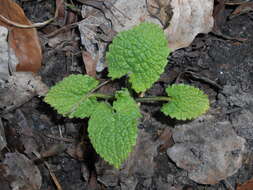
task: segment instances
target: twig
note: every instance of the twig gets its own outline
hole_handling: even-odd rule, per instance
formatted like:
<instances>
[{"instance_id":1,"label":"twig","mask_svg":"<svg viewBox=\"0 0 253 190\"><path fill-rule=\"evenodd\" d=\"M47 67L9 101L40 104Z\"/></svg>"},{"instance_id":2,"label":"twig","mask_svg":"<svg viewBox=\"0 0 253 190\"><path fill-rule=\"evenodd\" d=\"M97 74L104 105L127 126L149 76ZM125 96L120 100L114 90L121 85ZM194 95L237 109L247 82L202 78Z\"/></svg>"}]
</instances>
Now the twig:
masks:
<instances>
[{"instance_id":1,"label":"twig","mask_svg":"<svg viewBox=\"0 0 253 190\"><path fill-rule=\"evenodd\" d=\"M55 20L56 17L50 19L44 22L32 24L33 25L28 25L20 24L16 22L12 21L1 15L0 16L0 20L1 20L6 23L12 26L14 26L20 28L28 29L29 28L37 28L42 27L50 23L54 20Z\"/></svg>"},{"instance_id":2,"label":"twig","mask_svg":"<svg viewBox=\"0 0 253 190\"><path fill-rule=\"evenodd\" d=\"M49 38L54 36L63 31L66 31L73 28L77 27L79 22L75 22L77 23L73 23L62 27L44 36L48 38Z\"/></svg>"},{"instance_id":3,"label":"twig","mask_svg":"<svg viewBox=\"0 0 253 190\"><path fill-rule=\"evenodd\" d=\"M214 31L211 31L211 35L212 34L217 37L221 38L225 40L237 41L242 43L243 42L247 41L247 39L245 38L238 38L229 36L221 33L222 32L216 31L218 32Z\"/></svg>"},{"instance_id":4,"label":"twig","mask_svg":"<svg viewBox=\"0 0 253 190\"><path fill-rule=\"evenodd\" d=\"M65 6L71 10L71 11L75 12L80 15L81 15L81 10L79 8L75 7L75 5L67 3L65 3Z\"/></svg>"},{"instance_id":5,"label":"twig","mask_svg":"<svg viewBox=\"0 0 253 190\"><path fill-rule=\"evenodd\" d=\"M189 71L185 71L184 73L186 74L190 74L193 78L204 81L204 82L213 86L220 90L223 89L222 86L221 86L214 81L213 81L210 79L206 77L202 76L199 75L193 72Z\"/></svg>"},{"instance_id":6,"label":"twig","mask_svg":"<svg viewBox=\"0 0 253 190\"><path fill-rule=\"evenodd\" d=\"M90 93L92 93L96 91L102 87L103 86L107 84L112 81L111 79L106 81L105 81L98 85L97 87L90 91Z\"/></svg>"},{"instance_id":7,"label":"twig","mask_svg":"<svg viewBox=\"0 0 253 190\"><path fill-rule=\"evenodd\" d=\"M59 133L61 138L63 138L61 127L58 125L58 127Z\"/></svg>"},{"instance_id":8,"label":"twig","mask_svg":"<svg viewBox=\"0 0 253 190\"><path fill-rule=\"evenodd\" d=\"M69 142L70 143L74 143L75 141L75 140L63 137L56 137L52 135L47 135L45 134L43 135L49 138L61 141Z\"/></svg>"},{"instance_id":9,"label":"twig","mask_svg":"<svg viewBox=\"0 0 253 190\"><path fill-rule=\"evenodd\" d=\"M45 161L42 163L44 163L50 174L50 175L52 178L57 188L57 190L63 190L57 178L50 168L49 164ZM33 151L34 154L40 159L41 158L40 154L36 151Z\"/></svg>"}]
</instances>

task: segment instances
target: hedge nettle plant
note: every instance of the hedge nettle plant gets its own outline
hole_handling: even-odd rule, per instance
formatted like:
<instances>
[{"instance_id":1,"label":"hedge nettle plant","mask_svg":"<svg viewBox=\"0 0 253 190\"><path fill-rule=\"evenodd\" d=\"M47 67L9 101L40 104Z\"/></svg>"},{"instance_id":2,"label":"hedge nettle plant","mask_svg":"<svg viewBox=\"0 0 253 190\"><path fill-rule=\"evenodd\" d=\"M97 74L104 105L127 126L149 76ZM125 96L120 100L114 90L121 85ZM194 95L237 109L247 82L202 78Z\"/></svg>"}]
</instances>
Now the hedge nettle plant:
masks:
<instances>
[{"instance_id":1,"label":"hedge nettle plant","mask_svg":"<svg viewBox=\"0 0 253 190\"><path fill-rule=\"evenodd\" d=\"M125 161L136 143L138 131L138 121L141 117L139 106L126 88L116 92L113 96L113 104L108 103L106 100L112 96L101 94L96 92L99 82L95 79L87 75L76 74L68 76L51 88L44 100L54 108L56 109L58 113L70 118L90 118L88 124L88 131L91 142L97 153L104 159L117 168L120 168L121 164ZM154 82L156 82L164 71L169 53L168 43L162 29L158 25L150 23L143 23L131 29L120 33L115 37L106 55L106 59L108 66L109 77L113 79L117 79L127 75L134 91L138 93L144 92L151 87ZM164 101L165 103L160 110L166 115L179 120L194 119L207 111L209 107L209 101L207 96L199 89L185 84L174 84L166 88L167 97L149 97L137 98L136 100L140 102L145 101Z\"/></svg>"}]
</instances>

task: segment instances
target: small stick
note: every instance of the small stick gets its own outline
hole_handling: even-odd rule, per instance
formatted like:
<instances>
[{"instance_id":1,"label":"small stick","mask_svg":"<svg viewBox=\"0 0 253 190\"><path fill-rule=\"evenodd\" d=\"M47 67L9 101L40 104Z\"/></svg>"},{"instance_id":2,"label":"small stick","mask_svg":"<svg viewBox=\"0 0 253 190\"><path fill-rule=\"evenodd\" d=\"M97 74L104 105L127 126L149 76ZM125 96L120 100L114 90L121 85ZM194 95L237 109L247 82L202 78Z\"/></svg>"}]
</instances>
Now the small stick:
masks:
<instances>
[{"instance_id":1,"label":"small stick","mask_svg":"<svg viewBox=\"0 0 253 190\"><path fill-rule=\"evenodd\" d=\"M49 138L57 140L66 142L73 143L75 142L75 140L63 137L56 137L52 135L47 135L45 134L43 135Z\"/></svg>"},{"instance_id":2,"label":"small stick","mask_svg":"<svg viewBox=\"0 0 253 190\"><path fill-rule=\"evenodd\" d=\"M50 168L49 164L45 161L42 163L44 163L49 172L49 173L53 180L57 188L57 190L63 190L58 180L57 179L57 178ZM40 154L36 151L33 151L34 154L40 159L41 158Z\"/></svg>"},{"instance_id":3,"label":"small stick","mask_svg":"<svg viewBox=\"0 0 253 190\"><path fill-rule=\"evenodd\" d=\"M79 22L75 22L77 23L73 23L62 27L44 36L48 38L49 38L54 36L63 31L66 31L71 29L77 27Z\"/></svg>"},{"instance_id":4,"label":"small stick","mask_svg":"<svg viewBox=\"0 0 253 190\"><path fill-rule=\"evenodd\" d=\"M103 82L97 86L97 87L90 91L90 93L92 93L96 91L102 87L103 86L109 83L110 81L111 83L111 79L108 80Z\"/></svg>"},{"instance_id":5,"label":"small stick","mask_svg":"<svg viewBox=\"0 0 253 190\"><path fill-rule=\"evenodd\" d=\"M52 18L44 22L32 24L33 25L28 25L20 24L16 22L12 21L1 15L0 16L0 20L1 20L6 23L12 26L14 26L20 28L28 29L29 28L37 28L42 27L50 23L54 20L55 20L55 17Z\"/></svg>"}]
</instances>

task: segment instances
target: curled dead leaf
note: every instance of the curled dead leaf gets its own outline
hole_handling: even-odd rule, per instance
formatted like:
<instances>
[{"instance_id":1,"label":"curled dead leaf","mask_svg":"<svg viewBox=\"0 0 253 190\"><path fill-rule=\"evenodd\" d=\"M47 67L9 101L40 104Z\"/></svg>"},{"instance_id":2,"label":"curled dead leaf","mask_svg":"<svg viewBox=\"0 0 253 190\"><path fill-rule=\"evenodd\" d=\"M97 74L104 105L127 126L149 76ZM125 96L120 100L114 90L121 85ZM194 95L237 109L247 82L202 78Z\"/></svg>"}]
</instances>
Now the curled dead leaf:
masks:
<instances>
[{"instance_id":1,"label":"curled dead leaf","mask_svg":"<svg viewBox=\"0 0 253 190\"><path fill-rule=\"evenodd\" d=\"M170 6L172 7L173 11L173 15L170 21L170 26L164 30L168 38L169 43L169 47L174 51L174 50L189 46L196 36L197 34L202 33L207 33L211 31L213 27L213 22L214 24L212 13L213 15L213 8L214 0L195 0L187 1L175 0L171 0Z\"/></svg>"},{"instance_id":2,"label":"curled dead leaf","mask_svg":"<svg viewBox=\"0 0 253 190\"><path fill-rule=\"evenodd\" d=\"M17 58L14 53L13 49L10 48L7 41L8 35L8 29L4 27L0 26L0 83L3 83L8 80L9 77L12 71L16 71L16 66L18 65L18 61Z\"/></svg>"},{"instance_id":3,"label":"curled dead leaf","mask_svg":"<svg viewBox=\"0 0 253 190\"><path fill-rule=\"evenodd\" d=\"M15 27L5 23L4 21L0 19L0 25L8 28L9 32L8 41L11 47L14 51L19 61L19 63L16 68L17 71L29 71L36 72L40 69L42 60L42 52L41 48L36 29L33 28L29 29L24 29ZM31 23L25 15L24 12L20 6L14 2L10 0L1 0L0 7L0 14L6 18L17 23L28 25L31 25Z\"/></svg>"}]
</instances>

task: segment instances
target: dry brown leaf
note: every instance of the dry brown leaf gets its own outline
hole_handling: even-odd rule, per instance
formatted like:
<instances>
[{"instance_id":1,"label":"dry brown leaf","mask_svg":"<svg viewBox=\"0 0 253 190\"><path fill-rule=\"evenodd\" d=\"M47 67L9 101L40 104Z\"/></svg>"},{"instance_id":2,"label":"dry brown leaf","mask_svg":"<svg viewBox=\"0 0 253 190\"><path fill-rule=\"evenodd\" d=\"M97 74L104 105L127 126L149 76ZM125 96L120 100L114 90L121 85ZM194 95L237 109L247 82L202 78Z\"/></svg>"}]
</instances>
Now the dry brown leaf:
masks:
<instances>
[{"instance_id":1,"label":"dry brown leaf","mask_svg":"<svg viewBox=\"0 0 253 190\"><path fill-rule=\"evenodd\" d=\"M174 143L172 136L172 130L169 128L165 128L159 137L159 139L158 139L161 143L160 147L159 148L159 152L163 152L167 151L167 149L171 147Z\"/></svg>"},{"instance_id":2,"label":"dry brown leaf","mask_svg":"<svg viewBox=\"0 0 253 190\"><path fill-rule=\"evenodd\" d=\"M65 18L65 9L64 4L62 0L55 0L56 7L58 7L58 21L59 19L64 20Z\"/></svg>"},{"instance_id":3,"label":"dry brown leaf","mask_svg":"<svg viewBox=\"0 0 253 190\"><path fill-rule=\"evenodd\" d=\"M146 0L130 0L132 1L126 0L116 0L111 9L105 12L107 18L111 18L110 19L113 25L113 29L117 32L120 32L124 30L127 30L138 24L143 21L152 22L159 24L159 20L155 17L151 16L147 9L147 7Z\"/></svg>"},{"instance_id":4,"label":"dry brown leaf","mask_svg":"<svg viewBox=\"0 0 253 190\"><path fill-rule=\"evenodd\" d=\"M0 85L1 87L1 83L5 83L5 81L7 81L11 73L11 72L16 71L16 67L18 63L17 57L15 55L13 49L10 48L7 41L8 35L8 29L4 27L0 26Z\"/></svg>"},{"instance_id":5,"label":"dry brown leaf","mask_svg":"<svg viewBox=\"0 0 253 190\"><path fill-rule=\"evenodd\" d=\"M213 27L213 22L214 24L212 13L213 15L213 8L214 0L193 0L189 1L175 0L166 0L171 1L170 5L173 10L173 15L170 21L170 26L164 30L168 38L169 43L169 47L174 51L174 50L189 46L196 36L197 34L202 33L207 33L211 31Z\"/></svg>"},{"instance_id":6,"label":"dry brown leaf","mask_svg":"<svg viewBox=\"0 0 253 190\"><path fill-rule=\"evenodd\" d=\"M1 165L0 163L0 170L1 174L0 174L4 179L8 181L9 185L12 189L35 190L40 189L42 182L42 178L39 170L37 166L23 154L16 152L18 153L8 153L5 155L5 159Z\"/></svg>"},{"instance_id":7,"label":"dry brown leaf","mask_svg":"<svg viewBox=\"0 0 253 190\"><path fill-rule=\"evenodd\" d=\"M92 55L90 53L86 51L82 51L82 56L86 71L87 75L91 76L95 78L96 78L96 69L97 61L93 59Z\"/></svg>"},{"instance_id":8,"label":"dry brown leaf","mask_svg":"<svg viewBox=\"0 0 253 190\"><path fill-rule=\"evenodd\" d=\"M97 38L97 29L103 25L110 27L110 22L106 19L103 13L97 9L87 6L82 6L82 16L84 20L78 23L78 25L80 33L82 45L84 46L86 51L90 53L93 59L97 59L97 63L96 70L100 73L105 67L104 53L105 53L107 45L108 44L102 41Z\"/></svg>"},{"instance_id":9,"label":"dry brown leaf","mask_svg":"<svg viewBox=\"0 0 253 190\"><path fill-rule=\"evenodd\" d=\"M147 9L149 13L160 21L164 28L167 28L170 22L171 18L173 14L173 11L171 5L170 7L171 0L147 0Z\"/></svg>"},{"instance_id":10,"label":"dry brown leaf","mask_svg":"<svg viewBox=\"0 0 253 190\"><path fill-rule=\"evenodd\" d=\"M48 91L48 87L41 81L41 77L33 73L29 72L15 72L11 77L10 75L8 82L5 86L4 88L0 88L0 112L2 111L5 113L18 107L22 105L30 100L35 96L45 96L45 95Z\"/></svg>"},{"instance_id":11,"label":"dry brown leaf","mask_svg":"<svg viewBox=\"0 0 253 190\"><path fill-rule=\"evenodd\" d=\"M19 61L16 70L19 71L29 71L36 72L40 69L42 60L42 52L37 33L36 29L32 28L33 29L23 29L8 25L0 19L0 25L8 28L9 32L9 36L8 39L10 46L14 51ZM31 22L27 18L24 13L24 12L20 6L11 0L1 0L0 7L0 14L6 18L17 23L28 25L31 25Z\"/></svg>"},{"instance_id":12,"label":"dry brown leaf","mask_svg":"<svg viewBox=\"0 0 253 190\"><path fill-rule=\"evenodd\" d=\"M189 46L194 39L197 34L202 33L207 33L211 31L213 26L213 10L214 0L193 0L189 1L175 0L134 0L130 1L124 0L119 0L115 2L110 11L105 12L106 16L111 20L113 25L113 29L118 32L128 29L144 21L158 23L165 28L165 32L169 42L169 46L172 51L185 47Z\"/></svg>"},{"instance_id":13,"label":"dry brown leaf","mask_svg":"<svg viewBox=\"0 0 253 190\"><path fill-rule=\"evenodd\" d=\"M237 186L236 190L252 190L253 188L253 178L249 180L242 184Z\"/></svg>"},{"instance_id":14,"label":"dry brown leaf","mask_svg":"<svg viewBox=\"0 0 253 190\"><path fill-rule=\"evenodd\" d=\"M130 1L124 2L127 0L117 0L112 9L113 16L109 14L109 11L105 13L109 19L113 22L113 28L118 32L131 28L133 26L138 24L143 21L158 23L160 22L161 25L166 28L165 31L169 41L169 46L174 52L174 50L189 46L195 37L199 33L207 33L211 31L213 26L213 16L212 18L214 0L193 0L189 1L175 0L137 0L129 2Z\"/></svg>"},{"instance_id":15,"label":"dry brown leaf","mask_svg":"<svg viewBox=\"0 0 253 190\"><path fill-rule=\"evenodd\" d=\"M175 0L134 0L130 1L126 0L89 1L90 6L88 5L86 0L78 0L79 2L84 3L82 10L83 21L79 23L79 28L81 35L82 43L87 51L92 55L93 59L95 58L98 53L99 57L96 70L100 73L106 66L103 59L107 43L101 43L97 37L97 27L101 28L102 25L106 25L110 29L118 33L122 31L127 30L143 22L152 22L157 24L164 28L169 42L168 45L171 50L174 51L181 48L189 46L197 34L202 33L207 33L211 31L213 27L213 8L214 0L193 0L189 1ZM108 42L108 39L103 41ZM97 46L99 47L97 51Z\"/></svg>"}]
</instances>

